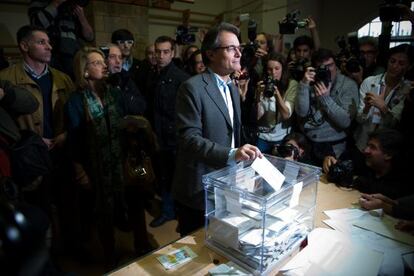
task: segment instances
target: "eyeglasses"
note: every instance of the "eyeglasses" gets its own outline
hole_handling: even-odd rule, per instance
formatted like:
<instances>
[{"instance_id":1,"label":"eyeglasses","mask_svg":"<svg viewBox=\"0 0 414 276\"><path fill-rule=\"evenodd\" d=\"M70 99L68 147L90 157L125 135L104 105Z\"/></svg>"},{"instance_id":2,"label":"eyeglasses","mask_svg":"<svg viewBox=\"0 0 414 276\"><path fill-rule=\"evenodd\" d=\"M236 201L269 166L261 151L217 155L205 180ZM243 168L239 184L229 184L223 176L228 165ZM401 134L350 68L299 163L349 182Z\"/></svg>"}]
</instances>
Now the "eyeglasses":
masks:
<instances>
[{"instance_id":1,"label":"eyeglasses","mask_svg":"<svg viewBox=\"0 0 414 276\"><path fill-rule=\"evenodd\" d=\"M216 47L215 50L220 49L225 49L227 52L235 54L237 49L238 52L241 52L241 46L230 45L228 46L224 46Z\"/></svg>"},{"instance_id":2,"label":"eyeglasses","mask_svg":"<svg viewBox=\"0 0 414 276\"><path fill-rule=\"evenodd\" d=\"M105 62L102 60L94 60L96 61L87 62L87 65L92 65L96 67L97 66L106 66Z\"/></svg>"},{"instance_id":3,"label":"eyeglasses","mask_svg":"<svg viewBox=\"0 0 414 276\"><path fill-rule=\"evenodd\" d=\"M117 40L116 43L119 44L126 44L130 45L134 44L134 40Z\"/></svg>"}]
</instances>

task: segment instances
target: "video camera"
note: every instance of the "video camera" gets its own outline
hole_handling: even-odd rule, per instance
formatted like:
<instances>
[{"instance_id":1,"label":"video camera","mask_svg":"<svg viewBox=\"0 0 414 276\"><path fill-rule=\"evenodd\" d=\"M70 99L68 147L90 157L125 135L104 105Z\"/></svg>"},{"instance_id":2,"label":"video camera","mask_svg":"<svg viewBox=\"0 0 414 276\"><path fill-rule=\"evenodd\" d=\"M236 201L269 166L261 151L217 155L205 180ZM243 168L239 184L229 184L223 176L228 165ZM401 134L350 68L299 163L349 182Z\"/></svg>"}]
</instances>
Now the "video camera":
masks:
<instances>
[{"instance_id":1,"label":"video camera","mask_svg":"<svg viewBox=\"0 0 414 276\"><path fill-rule=\"evenodd\" d=\"M396 5L404 5L408 7L411 7L411 0L384 0L384 3L380 5L379 10L379 15L380 19L382 22L387 21L393 21L398 22L402 20L402 11L401 7Z\"/></svg>"},{"instance_id":2,"label":"video camera","mask_svg":"<svg viewBox=\"0 0 414 276\"><path fill-rule=\"evenodd\" d=\"M335 58L337 66L341 68L343 63L345 63L345 68L348 73L356 73L360 71L360 67L365 68L365 60L361 56L359 51L359 47L358 38L356 35L349 35L347 41L344 36L341 36L336 39L337 44L340 49L340 51Z\"/></svg>"},{"instance_id":3,"label":"video camera","mask_svg":"<svg viewBox=\"0 0 414 276\"><path fill-rule=\"evenodd\" d=\"M241 63L242 67L251 67L255 65L255 54L257 50L259 47L258 43L254 40L256 40L257 32L257 23L252 19L250 19L248 23L248 37L249 41L243 48L242 55L240 63Z\"/></svg>"},{"instance_id":4,"label":"video camera","mask_svg":"<svg viewBox=\"0 0 414 276\"><path fill-rule=\"evenodd\" d=\"M195 43L196 39L195 37L195 33L198 32L198 28L196 27L187 27L183 25L179 25L176 30L176 40L177 44L182 45L187 45Z\"/></svg>"},{"instance_id":5,"label":"video camera","mask_svg":"<svg viewBox=\"0 0 414 276\"><path fill-rule=\"evenodd\" d=\"M309 21L305 19L303 20L299 20L298 18L300 14L300 10L294 10L286 15L286 17L280 22L279 23L279 33L282 34L294 34L297 28L304 28L308 25Z\"/></svg>"}]
</instances>

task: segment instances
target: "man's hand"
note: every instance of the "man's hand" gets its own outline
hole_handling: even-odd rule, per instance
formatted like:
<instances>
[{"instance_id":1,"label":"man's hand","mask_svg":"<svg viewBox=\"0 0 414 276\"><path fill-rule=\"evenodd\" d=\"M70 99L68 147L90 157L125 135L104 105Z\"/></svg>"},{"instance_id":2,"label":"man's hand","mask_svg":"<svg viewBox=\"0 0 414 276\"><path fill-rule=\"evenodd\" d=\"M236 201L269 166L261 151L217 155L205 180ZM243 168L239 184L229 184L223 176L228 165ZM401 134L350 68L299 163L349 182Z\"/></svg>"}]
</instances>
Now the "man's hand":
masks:
<instances>
[{"instance_id":1,"label":"man's hand","mask_svg":"<svg viewBox=\"0 0 414 276\"><path fill-rule=\"evenodd\" d=\"M312 17L310 15L309 17L305 19L308 21L307 28L310 29L315 29L316 27L316 23Z\"/></svg>"},{"instance_id":2,"label":"man's hand","mask_svg":"<svg viewBox=\"0 0 414 276\"><path fill-rule=\"evenodd\" d=\"M402 231L407 232L413 235L414 235L414 221L400 220L395 226L395 228Z\"/></svg>"},{"instance_id":3,"label":"man's hand","mask_svg":"<svg viewBox=\"0 0 414 276\"><path fill-rule=\"evenodd\" d=\"M326 156L323 161L323 170L326 175L328 173L331 166L337 163L337 159L335 157L331 156Z\"/></svg>"},{"instance_id":4,"label":"man's hand","mask_svg":"<svg viewBox=\"0 0 414 276\"><path fill-rule=\"evenodd\" d=\"M316 72L315 74L315 68L313 67L307 67L304 76L302 80L302 82L308 85L312 82L314 82Z\"/></svg>"},{"instance_id":5,"label":"man's hand","mask_svg":"<svg viewBox=\"0 0 414 276\"><path fill-rule=\"evenodd\" d=\"M329 83L328 87L327 88L323 82L318 82L314 84L315 92L316 96L328 96L330 95L330 91L331 89L332 83Z\"/></svg>"},{"instance_id":6,"label":"man's hand","mask_svg":"<svg viewBox=\"0 0 414 276\"><path fill-rule=\"evenodd\" d=\"M84 9L78 5L75 5L74 7L73 14L78 18L80 22L84 22L81 20L87 20L84 12Z\"/></svg>"},{"instance_id":7,"label":"man's hand","mask_svg":"<svg viewBox=\"0 0 414 276\"><path fill-rule=\"evenodd\" d=\"M370 210L384 208L384 206L386 203L380 199L373 196L369 194L361 194L359 201L360 206L365 209Z\"/></svg>"},{"instance_id":8,"label":"man's hand","mask_svg":"<svg viewBox=\"0 0 414 276\"><path fill-rule=\"evenodd\" d=\"M237 149L235 157L235 161L237 162L240 161L253 160L257 158L257 157L261 158L264 156L263 155L257 147L249 144L245 144Z\"/></svg>"}]
</instances>

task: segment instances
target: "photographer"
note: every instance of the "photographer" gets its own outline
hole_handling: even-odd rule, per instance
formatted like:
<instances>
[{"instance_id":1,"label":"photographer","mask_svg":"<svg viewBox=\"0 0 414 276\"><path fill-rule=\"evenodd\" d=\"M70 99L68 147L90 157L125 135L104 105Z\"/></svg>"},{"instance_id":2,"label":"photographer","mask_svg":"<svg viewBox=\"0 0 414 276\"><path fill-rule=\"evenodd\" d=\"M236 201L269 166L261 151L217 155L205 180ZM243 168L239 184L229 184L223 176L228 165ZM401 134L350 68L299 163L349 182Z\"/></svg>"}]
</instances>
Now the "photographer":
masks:
<instances>
[{"instance_id":1,"label":"photographer","mask_svg":"<svg viewBox=\"0 0 414 276\"><path fill-rule=\"evenodd\" d=\"M370 76L377 75L382 73L386 70L377 63L378 52L378 43L376 38L368 36L358 38L358 57L354 58L355 64L359 66L359 70L348 70L349 65L344 68L348 76L356 81L358 85L361 85L362 81L366 78Z\"/></svg>"},{"instance_id":2,"label":"photographer","mask_svg":"<svg viewBox=\"0 0 414 276\"><path fill-rule=\"evenodd\" d=\"M404 101L411 88L411 83L405 80L404 76L413 63L414 59L414 47L407 44L402 44L390 49L387 67L387 72L374 76L368 77L361 85L359 94L360 100L358 113L356 118L358 124L354 136L357 148L362 152L367 142L369 133L378 128L395 128L399 122L404 105Z\"/></svg>"},{"instance_id":3,"label":"photographer","mask_svg":"<svg viewBox=\"0 0 414 276\"><path fill-rule=\"evenodd\" d=\"M291 131L291 123L289 120L293 112L297 90L297 82L289 78L288 68L286 58L280 54L273 53L269 57L266 64L266 78L258 83L257 92L259 101L257 105L257 115L259 134L257 145L261 152L267 153L271 153L273 146L279 144L282 140Z\"/></svg>"},{"instance_id":4,"label":"photographer","mask_svg":"<svg viewBox=\"0 0 414 276\"><path fill-rule=\"evenodd\" d=\"M326 155L332 155L338 157L345 151L347 134L346 130L350 125L355 114L358 102L358 89L356 83L347 77L338 72L332 51L325 49L320 49L312 55L312 63L315 67L308 67L301 82L299 83L295 109L300 121L300 126L303 132L312 143L312 157L315 164L320 165L323 159Z\"/></svg>"},{"instance_id":5,"label":"photographer","mask_svg":"<svg viewBox=\"0 0 414 276\"><path fill-rule=\"evenodd\" d=\"M94 37L94 32L85 15L84 10L89 1L87 0L31 0L28 10L28 13L31 25L46 29L50 38L53 48L53 53L52 66L64 72L74 78L72 63L75 54L83 45L82 40L89 42L93 41Z\"/></svg>"},{"instance_id":6,"label":"photographer","mask_svg":"<svg viewBox=\"0 0 414 276\"><path fill-rule=\"evenodd\" d=\"M288 160L297 161L304 163L310 163L309 155L310 151L310 146L308 142L306 137L302 134L298 132L292 132L284 137L281 144L278 146L274 147L272 154L284 158Z\"/></svg>"}]
</instances>

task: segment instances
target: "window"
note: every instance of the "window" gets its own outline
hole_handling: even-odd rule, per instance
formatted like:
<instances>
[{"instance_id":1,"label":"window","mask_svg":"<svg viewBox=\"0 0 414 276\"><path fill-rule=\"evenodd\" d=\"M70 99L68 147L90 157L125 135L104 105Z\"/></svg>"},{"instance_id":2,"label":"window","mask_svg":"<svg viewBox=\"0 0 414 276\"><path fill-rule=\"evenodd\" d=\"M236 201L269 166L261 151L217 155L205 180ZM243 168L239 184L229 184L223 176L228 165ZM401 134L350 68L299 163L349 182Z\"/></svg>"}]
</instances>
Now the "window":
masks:
<instances>
[{"instance_id":1,"label":"window","mask_svg":"<svg viewBox=\"0 0 414 276\"><path fill-rule=\"evenodd\" d=\"M377 37L381 34L382 24L379 17L377 17L370 22L365 25L358 30L358 37L366 36L370 36ZM391 37L394 38L400 38L409 37L412 32L412 24L408 21L403 21L399 22L392 22L392 26ZM391 42L389 47L393 47L406 42ZM414 10L414 1L411 5L411 10Z\"/></svg>"}]
</instances>

